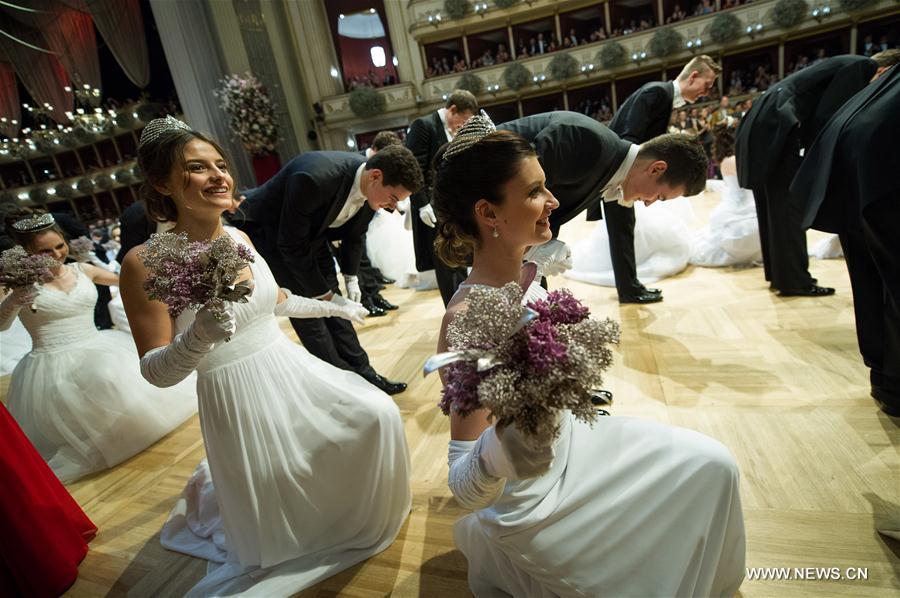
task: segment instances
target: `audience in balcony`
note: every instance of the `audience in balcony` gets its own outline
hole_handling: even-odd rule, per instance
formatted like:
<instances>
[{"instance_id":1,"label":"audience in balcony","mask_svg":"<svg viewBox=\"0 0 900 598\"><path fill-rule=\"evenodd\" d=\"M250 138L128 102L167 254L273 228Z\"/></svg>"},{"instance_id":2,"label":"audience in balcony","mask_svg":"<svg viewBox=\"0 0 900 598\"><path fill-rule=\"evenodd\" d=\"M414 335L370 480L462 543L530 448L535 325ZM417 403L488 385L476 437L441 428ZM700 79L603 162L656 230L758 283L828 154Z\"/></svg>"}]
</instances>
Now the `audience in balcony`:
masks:
<instances>
[{"instance_id":1,"label":"audience in balcony","mask_svg":"<svg viewBox=\"0 0 900 598\"><path fill-rule=\"evenodd\" d=\"M395 74L389 69L384 68L382 75L377 74L374 70L370 69L366 75L351 76L346 79L346 88L348 92L359 87L379 87L393 85L398 82Z\"/></svg>"},{"instance_id":2,"label":"audience in balcony","mask_svg":"<svg viewBox=\"0 0 900 598\"><path fill-rule=\"evenodd\" d=\"M701 0L697 5L694 12L694 16L700 16L710 14L715 11L715 4L710 0Z\"/></svg>"},{"instance_id":3,"label":"audience in balcony","mask_svg":"<svg viewBox=\"0 0 900 598\"><path fill-rule=\"evenodd\" d=\"M687 18L686 14L679 4L675 4L672 14L666 19L666 24L682 21Z\"/></svg>"},{"instance_id":4,"label":"audience in balcony","mask_svg":"<svg viewBox=\"0 0 900 598\"><path fill-rule=\"evenodd\" d=\"M586 99L580 102L574 109L574 111L584 114L600 122L607 122L611 120L613 115L610 101L608 96L604 95L603 97L592 99Z\"/></svg>"},{"instance_id":5,"label":"audience in balcony","mask_svg":"<svg viewBox=\"0 0 900 598\"><path fill-rule=\"evenodd\" d=\"M862 53L865 56L870 57L876 53L897 47L896 43L892 45L889 40L887 35L881 35L877 44L873 40L873 35L866 35L863 42Z\"/></svg>"}]
</instances>

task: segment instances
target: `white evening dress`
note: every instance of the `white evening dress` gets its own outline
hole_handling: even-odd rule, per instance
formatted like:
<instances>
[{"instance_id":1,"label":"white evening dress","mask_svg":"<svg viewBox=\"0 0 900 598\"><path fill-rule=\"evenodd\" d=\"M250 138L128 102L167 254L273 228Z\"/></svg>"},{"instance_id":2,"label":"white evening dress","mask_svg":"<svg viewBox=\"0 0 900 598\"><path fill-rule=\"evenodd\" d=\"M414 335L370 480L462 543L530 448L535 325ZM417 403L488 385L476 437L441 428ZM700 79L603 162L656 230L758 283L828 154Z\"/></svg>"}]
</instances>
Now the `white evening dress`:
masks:
<instances>
[{"instance_id":1,"label":"white evening dress","mask_svg":"<svg viewBox=\"0 0 900 598\"><path fill-rule=\"evenodd\" d=\"M832 234L819 240L816 244L809 248L808 252L809 256L818 259L832 259L843 258L843 250L840 242L839 235Z\"/></svg>"},{"instance_id":2,"label":"white evening dress","mask_svg":"<svg viewBox=\"0 0 900 598\"><path fill-rule=\"evenodd\" d=\"M750 190L740 188L736 175L723 175L723 181L714 180L708 181L708 188L719 192L721 199L711 213L708 225L695 233L692 241L690 262L695 265L709 267L738 266L746 266L762 260L758 221L753 194Z\"/></svg>"},{"instance_id":3,"label":"white evening dress","mask_svg":"<svg viewBox=\"0 0 900 598\"><path fill-rule=\"evenodd\" d=\"M530 598L607 596L614 597L733 596L742 582L745 569L745 532L739 489L739 470L733 457L723 444L695 431L630 417L599 417L593 426L578 421L566 410L554 448L555 458L548 472L534 479L508 480L494 504L463 517L454 524L455 544L468 560L468 581L475 598L509 596ZM450 441L450 462L473 449L475 442Z\"/></svg>"},{"instance_id":4,"label":"white evening dress","mask_svg":"<svg viewBox=\"0 0 900 598\"><path fill-rule=\"evenodd\" d=\"M198 466L161 532L162 546L209 560L207 574L188 595L229 595L288 596L383 551L394 541L410 510L409 457L401 417L393 399L357 375L321 361L283 334L274 316L278 287L264 259L254 251L255 262L250 265L255 287L248 303L234 305L238 328L229 342L219 343L198 365L199 414L207 459ZM177 322L182 331L194 317L186 311ZM244 242L230 226L226 230L239 242Z\"/></svg>"},{"instance_id":5,"label":"white evening dress","mask_svg":"<svg viewBox=\"0 0 900 598\"><path fill-rule=\"evenodd\" d=\"M690 242L691 234L688 227L694 216L689 198L680 197L665 201L658 201L646 207L642 202L635 202L635 257L638 277L642 282L651 283L677 274L686 269L690 255ZM600 286L615 287L615 280L610 253L608 235L605 221L597 221L589 236L572 244L573 268L565 272L565 277Z\"/></svg>"},{"instance_id":6,"label":"white evening dress","mask_svg":"<svg viewBox=\"0 0 900 598\"><path fill-rule=\"evenodd\" d=\"M0 376L5 376L11 373L19 362L32 348L31 338L24 326L17 317L7 330L0 331Z\"/></svg>"},{"instance_id":7,"label":"white evening dress","mask_svg":"<svg viewBox=\"0 0 900 598\"><path fill-rule=\"evenodd\" d=\"M406 213L402 214L398 211L390 212L378 210L369 225L366 237L366 252L372 265L376 267L387 277L396 281L396 286L400 288L413 288L417 290L437 289L437 285L434 270L417 273L412 232L405 225L405 220L413 216L406 205Z\"/></svg>"},{"instance_id":8,"label":"white evening dress","mask_svg":"<svg viewBox=\"0 0 900 598\"><path fill-rule=\"evenodd\" d=\"M42 286L34 305L36 312L26 307L20 310L19 317L32 338L33 348L18 364L12 374L7 401L9 411L57 476L65 482L114 466L140 452L167 434L197 411L196 393L191 379L171 388L161 389L150 385L141 375L138 356L131 335L117 331L97 331L93 320L97 289L78 264L68 264L76 273L75 286L68 292Z\"/></svg>"}]
</instances>

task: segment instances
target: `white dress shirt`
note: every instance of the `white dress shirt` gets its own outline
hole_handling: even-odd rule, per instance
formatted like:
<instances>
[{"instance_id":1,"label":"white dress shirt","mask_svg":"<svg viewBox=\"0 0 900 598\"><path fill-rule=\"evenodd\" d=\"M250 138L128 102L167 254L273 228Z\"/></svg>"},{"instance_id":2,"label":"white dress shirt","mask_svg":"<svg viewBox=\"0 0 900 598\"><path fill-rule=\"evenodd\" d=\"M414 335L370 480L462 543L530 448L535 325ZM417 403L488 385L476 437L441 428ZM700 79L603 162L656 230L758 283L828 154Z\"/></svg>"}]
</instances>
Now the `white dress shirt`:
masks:
<instances>
[{"instance_id":1,"label":"white dress shirt","mask_svg":"<svg viewBox=\"0 0 900 598\"><path fill-rule=\"evenodd\" d=\"M437 111L443 125L445 133L447 138L447 142L451 142L453 138L453 134L449 128L447 120L447 108L442 108Z\"/></svg>"},{"instance_id":2,"label":"white dress shirt","mask_svg":"<svg viewBox=\"0 0 900 598\"><path fill-rule=\"evenodd\" d=\"M673 102L673 108L677 109L683 107L687 103L683 96L679 85L677 80L673 80L672 83L674 89Z\"/></svg>"},{"instance_id":3,"label":"white dress shirt","mask_svg":"<svg viewBox=\"0 0 900 598\"><path fill-rule=\"evenodd\" d=\"M336 218L329 226L329 228L337 228L343 225L357 213L366 202L366 197L362 194L360 182L362 174L365 168L365 162L358 167L354 181L344 205Z\"/></svg>"},{"instance_id":4,"label":"white dress shirt","mask_svg":"<svg viewBox=\"0 0 900 598\"><path fill-rule=\"evenodd\" d=\"M628 172L631 168L640 150L640 145L632 143L625 158L607 184L601 192L602 197L604 202L615 202L626 207L633 207L634 200L625 200L622 184Z\"/></svg>"}]
</instances>

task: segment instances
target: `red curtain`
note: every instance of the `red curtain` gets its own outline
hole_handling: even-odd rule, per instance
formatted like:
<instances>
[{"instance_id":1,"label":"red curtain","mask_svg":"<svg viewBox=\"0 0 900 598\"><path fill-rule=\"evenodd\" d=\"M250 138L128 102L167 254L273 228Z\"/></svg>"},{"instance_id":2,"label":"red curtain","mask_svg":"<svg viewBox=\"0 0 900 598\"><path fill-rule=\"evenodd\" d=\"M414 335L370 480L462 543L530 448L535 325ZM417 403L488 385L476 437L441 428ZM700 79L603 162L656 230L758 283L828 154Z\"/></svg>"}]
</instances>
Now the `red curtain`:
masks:
<instances>
[{"instance_id":1,"label":"red curtain","mask_svg":"<svg viewBox=\"0 0 900 598\"><path fill-rule=\"evenodd\" d=\"M17 83L16 82L14 69L11 65L5 62L0 62L0 116L4 116L8 119L6 123L0 122L0 133L8 137L13 138L17 137L21 126L21 116ZM18 124L12 124L12 120L18 121Z\"/></svg>"}]
</instances>

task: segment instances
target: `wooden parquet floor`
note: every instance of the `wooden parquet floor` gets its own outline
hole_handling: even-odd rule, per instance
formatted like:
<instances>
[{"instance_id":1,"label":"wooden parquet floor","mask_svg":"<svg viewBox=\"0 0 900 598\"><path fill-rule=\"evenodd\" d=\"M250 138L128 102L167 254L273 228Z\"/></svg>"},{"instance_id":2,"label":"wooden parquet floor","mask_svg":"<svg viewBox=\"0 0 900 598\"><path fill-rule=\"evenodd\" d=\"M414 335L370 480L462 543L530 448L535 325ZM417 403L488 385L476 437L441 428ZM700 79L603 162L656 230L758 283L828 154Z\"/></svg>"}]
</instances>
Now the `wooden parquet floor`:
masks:
<instances>
[{"instance_id":1,"label":"wooden parquet floor","mask_svg":"<svg viewBox=\"0 0 900 598\"><path fill-rule=\"evenodd\" d=\"M748 541L747 567L867 567L867 580L745 581L739 593L745 597L794 596L897 596L900 589L900 542L879 535L877 528L900 529L900 422L880 413L869 398L867 372L858 355L848 277L842 260L813 261L810 268L821 284L837 287L837 296L822 298L779 298L768 292L761 269L689 269L657 285L666 292L663 304L618 306L614 290L553 278L552 286L568 286L597 313L621 320L623 333L615 364L608 375L607 386L615 395L614 415L633 415L696 429L728 445L739 462ZM448 423L435 407L440 389L437 376L421 377L422 362L433 352L443 310L438 293L390 289L383 294L402 309L360 327L360 337L378 371L390 378L408 381L410 389L395 398L404 418L412 463L413 510L395 543L384 553L298 594L304 597L349 596L448 597L468 595L465 558L452 545L452 523L463 514L446 488ZM196 416L149 449L114 469L70 485L69 490L101 529L68 596L180 596L204 575L205 563L161 548L159 530L195 465L205 455ZM565 227L562 239L571 241L586 235L594 224L578 221ZM711 193L693 201L699 225L718 199ZM9 379L0 381L3 397Z\"/></svg>"}]
</instances>

